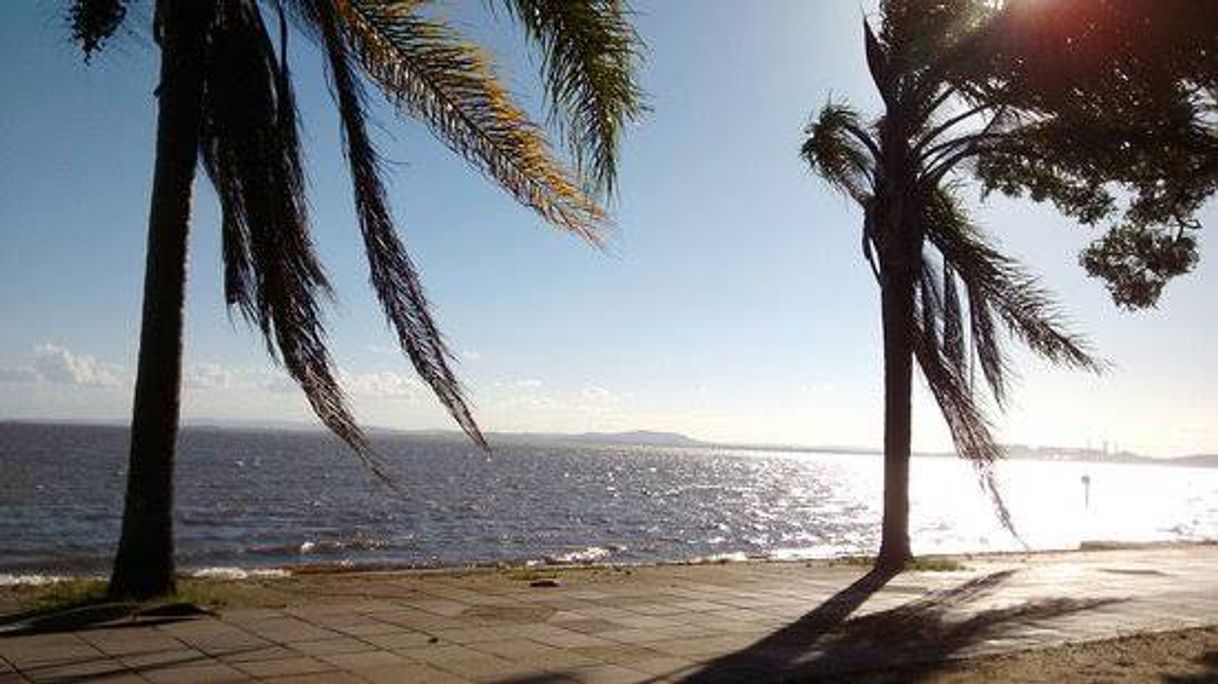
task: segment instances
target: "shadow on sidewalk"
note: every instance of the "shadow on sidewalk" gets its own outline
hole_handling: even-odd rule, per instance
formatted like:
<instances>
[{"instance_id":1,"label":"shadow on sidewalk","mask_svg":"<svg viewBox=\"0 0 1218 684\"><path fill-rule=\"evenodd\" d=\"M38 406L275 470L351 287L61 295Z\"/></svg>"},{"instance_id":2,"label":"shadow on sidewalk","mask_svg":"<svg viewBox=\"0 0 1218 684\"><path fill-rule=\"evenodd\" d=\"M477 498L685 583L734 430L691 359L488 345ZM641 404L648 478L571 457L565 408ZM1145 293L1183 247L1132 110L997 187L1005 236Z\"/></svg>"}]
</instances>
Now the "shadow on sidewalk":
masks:
<instances>
[{"instance_id":1,"label":"shadow on sidewalk","mask_svg":"<svg viewBox=\"0 0 1218 684\"><path fill-rule=\"evenodd\" d=\"M986 599L1015 572L1005 570L973 579L955 587L932 593L895 608L850 619L850 615L892 579L895 573L871 572L796 621L737 652L718 658L683 680L692 683L735 681L793 681L840 680L844 675L866 673L866 681L909 681L910 671L887 676L888 668L934 664L975 643L1012 635L1037 623L1114 603L1120 600L1056 598L1028 601L986 609L969 609L969 605ZM918 668L924 674L932 667Z\"/></svg>"}]
</instances>

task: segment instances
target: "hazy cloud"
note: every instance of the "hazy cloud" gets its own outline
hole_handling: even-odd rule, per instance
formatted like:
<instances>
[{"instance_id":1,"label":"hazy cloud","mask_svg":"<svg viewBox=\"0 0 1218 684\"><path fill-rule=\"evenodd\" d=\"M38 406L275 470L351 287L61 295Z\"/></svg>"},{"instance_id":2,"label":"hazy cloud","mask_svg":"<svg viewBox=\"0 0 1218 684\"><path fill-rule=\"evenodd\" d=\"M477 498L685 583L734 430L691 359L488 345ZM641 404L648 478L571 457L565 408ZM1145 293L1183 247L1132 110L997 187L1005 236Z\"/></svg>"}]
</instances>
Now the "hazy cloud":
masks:
<instances>
[{"instance_id":1,"label":"hazy cloud","mask_svg":"<svg viewBox=\"0 0 1218 684\"><path fill-rule=\"evenodd\" d=\"M25 367L11 367L9 368L0 368L0 383L32 383L37 382L40 378L38 372L31 368Z\"/></svg>"},{"instance_id":2,"label":"hazy cloud","mask_svg":"<svg viewBox=\"0 0 1218 684\"><path fill-rule=\"evenodd\" d=\"M9 369L7 374L26 381L32 380L83 387L106 388L115 388L124 384L124 375L120 366L101 362L91 356L76 354L63 347L49 343L39 345L35 348L33 369L23 368Z\"/></svg>"},{"instance_id":3,"label":"hazy cloud","mask_svg":"<svg viewBox=\"0 0 1218 684\"><path fill-rule=\"evenodd\" d=\"M236 372L216 364L209 363L196 366L188 370L184 378L184 383L187 388L200 389L229 389L237 385Z\"/></svg>"},{"instance_id":4,"label":"hazy cloud","mask_svg":"<svg viewBox=\"0 0 1218 684\"><path fill-rule=\"evenodd\" d=\"M424 388L423 382L411 376L397 373L390 371L363 373L341 373L340 378L342 385L352 396L381 399L416 399Z\"/></svg>"}]
</instances>

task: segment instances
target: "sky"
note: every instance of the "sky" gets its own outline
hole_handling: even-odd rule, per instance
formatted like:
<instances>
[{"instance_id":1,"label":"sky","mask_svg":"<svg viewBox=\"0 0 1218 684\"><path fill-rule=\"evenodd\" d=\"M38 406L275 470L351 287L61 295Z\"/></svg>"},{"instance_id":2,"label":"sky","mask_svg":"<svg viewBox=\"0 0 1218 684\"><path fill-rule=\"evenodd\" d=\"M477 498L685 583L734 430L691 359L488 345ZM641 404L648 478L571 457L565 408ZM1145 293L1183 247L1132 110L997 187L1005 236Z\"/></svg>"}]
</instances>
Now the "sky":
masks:
<instances>
[{"instance_id":1,"label":"sky","mask_svg":"<svg viewBox=\"0 0 1218 684\"><path fill-rule=\"evenodd\" d=\"M640 77L652 111L626 133L608 249L601 251L548 227L437 142L425 128L382 105L375 108L377 142L392 163L391 202L483 428L494 431L666 430L731 443L879 446L882 436L879 294L858 249L860 218L856 208L815 178L796 155L809 115L831 98L874 113L878 104L864 70L861 19L869 4L848 0L772 0L744 5L724 0L635 0L636 25L648 48ZM146 30L150 2L135 3L130 30L87 66L69 39L61 3L0 2L0 348L0 419L122 420L129 416L136 357L154 127L157 54ZM1099 377L1056 369L1017 353L1021 378L1008 411L993 418L999 439L1009 443L1126 449L1158 457L1218 451L1218 255L1213 237L1202 234L1202 265L1170 285L1157 310L1129 314L1115 309L1100 282L1086 278L1076 255L1097 234L1030 202L981 197L969 190L976 216L1005 249L1039 274L1113 369ZM299 38L290 50L305 130L313 235L338 295L326 314L332 352L361 423L409 430L455 427L397 350L367 281L334 112L316 51ZM258 335L223 303L216 199L203 178L197 186L190 250L183 405L185 421L313 421L301 394L270 360ZM511 87L538 116L537 66L513 25L471 0L443 5L460 27L492 49ZM925 388L915 392L914 449L947 450L951 441ZM1210 203L1200 218L1218 227L1218 205Z\"/></svg>"}]
</instances>

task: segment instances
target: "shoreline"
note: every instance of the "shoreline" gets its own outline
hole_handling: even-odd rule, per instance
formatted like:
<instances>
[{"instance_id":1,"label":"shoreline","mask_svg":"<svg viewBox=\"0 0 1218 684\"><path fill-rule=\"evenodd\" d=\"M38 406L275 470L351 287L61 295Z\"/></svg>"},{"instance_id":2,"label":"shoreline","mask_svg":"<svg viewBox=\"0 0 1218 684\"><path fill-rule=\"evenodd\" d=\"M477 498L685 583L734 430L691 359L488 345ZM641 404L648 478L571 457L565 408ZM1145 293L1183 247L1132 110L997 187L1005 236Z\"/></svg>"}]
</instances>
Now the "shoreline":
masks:
<instances>
[{"instance_id":1,"label":"shoreline","mask_svg":"<svg viewBox=\"0 0 1218 684\"><path fill-rule=\"evenodd\" d=\"M233 679L313 675L315 681L366 679L469 682L532 676L539 681L684 681L718 681L745 670L766 679L881 681L1062 681L1063 676L1079 681L1146 680L1171 676L1216 675L1206 650L1218 650L1218 542L1170 543L1018 553L963 554L951 557L959 566L910 570L875 582L862 559L618 565L495 566L373 570L367 568L243 580L183 579L177 599L211 607L212 614L170 623L117 622L62 633L0 638L0 657L33 681L47 674L46 653L73 660L66 667L135 674L159 681L178 681L203 672ZM0 614L30 603L44 588L10 587L0 591ZM70 585L58 597L72 596Z\"/></svg>"},{"instance_id":2,"label":"shoreline","mask_svg":"<svg viewBox=\"0 0 1218 684\"><path fill-rule=\"evenodd\" d=\"M444 575L483 572L506 572L530 570L540 572L763 564L791 564L809 567L869 567L874 555L842 555L831 557L777 558L737 552L684 559L651 561L557 562L545 560L482 561L460 564L401 563L392 561L291 563L265 566L211 565L178 569L180 580L226 581L271 580L298 576L424 574ZM1018 551L987 551L952 553L933 553L915 556L916 560L963 564L972 561L1007 561L1109 551L1146 551L1218 547L1218 538L1192 541L1153 541L1135 542L1096 540L1082 541L1077 548L1033 549ZM0 591L17 587L37 587L62 582L105 580L109 573L60 573L49 571L18 571L0 570Z\"/></svg>"}]
</instances>

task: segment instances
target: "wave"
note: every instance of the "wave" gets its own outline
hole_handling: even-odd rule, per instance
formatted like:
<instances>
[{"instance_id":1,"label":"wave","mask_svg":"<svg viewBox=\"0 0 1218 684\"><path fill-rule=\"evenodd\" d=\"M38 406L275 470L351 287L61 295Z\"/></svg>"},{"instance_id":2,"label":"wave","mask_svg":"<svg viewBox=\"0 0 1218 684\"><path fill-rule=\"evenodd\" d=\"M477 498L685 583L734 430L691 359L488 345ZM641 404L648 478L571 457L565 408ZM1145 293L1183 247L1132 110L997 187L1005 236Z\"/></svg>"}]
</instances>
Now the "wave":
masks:
<instances>
[{"instance_id":1,"label":"wave","mask_svg":"<svg viewBox=\"0 0 1218 684\"><path fill-rule=\"evenodd\" d=\"M85 579L101 579L100 577L88 576L72 576L40 574L41 573L23 574L0 573L0 587L21 586L43 586L65 581Z\"/></svg>"},{"instance_id":2,"label":"wave","mask_svg":"<svg viewBox=\"0 0 1218 684\"><path fill-rule=\"evenodd\" d=\"M192 571L190 577L200 579L234 580L257 579L275 579L291 577L291 573L287 570L279 568L248 569L244 568L227 566L215 566L202 568Z\"/></svg>"},{"instance_id":3,"label":"wave","mask_svg":"<svg viewBox=\"0 0 1218 684\"><path fill-rule=\"evenodd\" d=\"M590 546L584 548L546 556L544 559L547 564L559 565L588 564L602 562L616 551L624 551L627 547L614 545L608 547Z\"/></svg>"}]
</instances>

